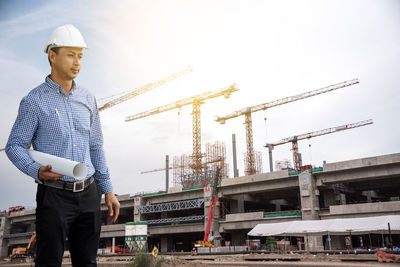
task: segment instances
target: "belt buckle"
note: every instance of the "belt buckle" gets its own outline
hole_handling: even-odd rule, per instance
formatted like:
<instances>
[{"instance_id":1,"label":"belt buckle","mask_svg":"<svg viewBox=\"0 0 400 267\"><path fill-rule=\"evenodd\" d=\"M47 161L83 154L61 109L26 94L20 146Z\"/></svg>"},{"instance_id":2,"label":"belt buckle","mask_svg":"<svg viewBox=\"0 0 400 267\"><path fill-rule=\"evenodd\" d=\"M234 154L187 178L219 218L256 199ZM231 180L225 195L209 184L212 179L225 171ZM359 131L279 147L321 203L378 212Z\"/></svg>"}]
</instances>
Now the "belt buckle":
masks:
<instances>
[{"instance_id":1,"label":"belt buckle","mask_svg":"<svg viewBox=\"0 0 400 267\"><path fill-rule=\"evenodd\" d=\"M84 181L80 182L75 182L73 185L73 192L80 192L84 190ZM78 187L77 189L77 185L79 185L81 188Z\"/></svg>"}]
</instances>

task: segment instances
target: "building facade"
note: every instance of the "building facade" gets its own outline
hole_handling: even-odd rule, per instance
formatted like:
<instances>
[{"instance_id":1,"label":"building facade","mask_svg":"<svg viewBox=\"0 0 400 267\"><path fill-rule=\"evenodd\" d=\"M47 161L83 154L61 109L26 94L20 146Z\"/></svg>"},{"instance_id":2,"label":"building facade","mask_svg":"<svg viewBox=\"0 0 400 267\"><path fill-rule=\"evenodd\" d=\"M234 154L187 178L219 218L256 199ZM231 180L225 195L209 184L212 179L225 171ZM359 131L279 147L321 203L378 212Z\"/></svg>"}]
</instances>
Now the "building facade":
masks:
<instances>
[{"instance_id":1,"label":"building facade","mask_svg":"<svg viewBox=\"0 0 400 267\"><path fill-rule=\"evenodd\" d=\"M299 220L320 220L338 218L352 218L385 215L400 215L400 153L326 164L322 167L300 172L286 170L241 177L223 179L217 190L219 198L214 213L212 236L217 246L231 245L241 246L246 244L247 234L252 228L261 223L279 222ZM148 247L158 246L161 252L182 251L190 251L195 241L203 239L211 198L211 188L207 186L190 188L174 187L165 192L137 195L118 195L121 206L120 216L115 224L107 223L107 208L102 201L102 226L100 248L118 246L122 249L125 245L125 223L130 222L146 221L148 226ZM35 210L26 210L2 216L0 222L0 248L1 256L8 256L13 248L26 246L35 228ZM371 247L378 244L387 245L387 236L380 235L350 237L351 246L362 247ZM327 236L313 236L308 239L307 249L314 250L327 249ZM349 246L345 236L332 236L330 243L331 249L342 249ZM394 245L400 242L400 235L392 235ZM294 237L291 243L295 246L298 239Z\"/></svg>"}]
</instances>

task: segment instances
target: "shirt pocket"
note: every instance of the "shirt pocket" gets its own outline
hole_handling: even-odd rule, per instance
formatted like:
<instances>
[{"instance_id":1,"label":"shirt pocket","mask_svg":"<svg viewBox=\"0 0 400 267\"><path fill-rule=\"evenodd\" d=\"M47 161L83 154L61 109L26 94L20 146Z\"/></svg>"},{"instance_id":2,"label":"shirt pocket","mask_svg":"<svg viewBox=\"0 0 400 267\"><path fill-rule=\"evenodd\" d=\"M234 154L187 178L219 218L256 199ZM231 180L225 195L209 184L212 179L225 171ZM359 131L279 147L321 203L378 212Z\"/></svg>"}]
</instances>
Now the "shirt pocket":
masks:
<instances>
[{"instance_id":1,"label":"shirt pocket","mask_svg":"<svg viewBox=\"0 0 400 267\"><path fill-rule=\"evenodd\" d=\"M48 140L48 141L55 140L62 138L67 136L67 131L66 131L64 123L68 123L64 121L63 122L62 115L60 112L57 108L53 109L50 109L48 112L44 113L41 119L41 129Z\"/></svg>"},{"instance_id":2,"label":"shirt pocket","mask_svg":"<svg viewBox=\"0 0 400 267\"><path fill-rule=\"evenodd\" d=\"M90 111L86 108L79 108L81 109L77 109L74 115L74 125L76 129L77 130L82 133L87 133L90 131L91 125L91 115Z\"/></svg>"}]
</instances>

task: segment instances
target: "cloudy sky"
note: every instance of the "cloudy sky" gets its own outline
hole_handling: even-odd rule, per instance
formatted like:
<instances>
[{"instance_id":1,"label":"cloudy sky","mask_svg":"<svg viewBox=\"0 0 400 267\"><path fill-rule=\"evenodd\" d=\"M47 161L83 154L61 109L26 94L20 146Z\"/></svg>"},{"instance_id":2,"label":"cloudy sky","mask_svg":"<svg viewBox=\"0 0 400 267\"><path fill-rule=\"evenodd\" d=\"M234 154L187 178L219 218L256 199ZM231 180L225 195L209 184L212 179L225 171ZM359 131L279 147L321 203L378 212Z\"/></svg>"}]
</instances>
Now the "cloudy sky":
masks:
<instances>
[{"instance_id":1,"label":"cloudy sky","mask_svg":"<svg viewBox=\"0 0 400 267\"><path fill-rule=\"evenodd\" d=\"M91 91L98 99L142 86L190 66L194 72L101 113L107 158L116 194L126 194L162 190L165 186L163 172L140 175L140 171L162 168L165 164L165 155L175 156L192 152L191 106L130 122L124 122L125 117L196 94L221 89L236 82L240 90L227 99L222 97L209 100L201 106L202 143L221 141L226 142L228 162L232 167L231 135L236 133L240 176L244 174L243 154L246 148L244 118L239 117L221 125L213 120L215 115L222 116L239 109L356 78L360 80L359 84L321 95L253 114L254 149L262 152L264 172L268 170L267 151L262 147L265 143L300 134L368 119L375 120L372 125L299 142L304 164L322 165L323 160L333 162L400 152L400 130L398 114L400 75L400 1L392 0L374 1L370 0L300 1L223 0L75 1L22 1L0 0L0 110L1 114L0 147L4 147L17 114L19 102L29 91L44 81L50 70L44 49L48 36L55 27L71 22L82 32L90 49L85 51L83 67L76 81ZM34 206L36 186L32 179L17 170L9 161L4 152L0 152L0 210L16 205ZM274 160L291 159L290 143L274 149Z\"/></svg>"}]
</instances>

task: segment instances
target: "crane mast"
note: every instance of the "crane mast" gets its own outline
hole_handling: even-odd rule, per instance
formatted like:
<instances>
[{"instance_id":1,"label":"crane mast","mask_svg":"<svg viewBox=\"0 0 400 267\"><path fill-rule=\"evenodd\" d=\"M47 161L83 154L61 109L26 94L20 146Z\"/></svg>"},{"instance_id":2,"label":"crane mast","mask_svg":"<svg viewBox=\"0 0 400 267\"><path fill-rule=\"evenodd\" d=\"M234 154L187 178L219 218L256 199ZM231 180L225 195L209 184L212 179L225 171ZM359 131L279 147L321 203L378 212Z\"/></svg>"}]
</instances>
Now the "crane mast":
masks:
<instances>
[{"instance_id":1,"label":"crane mast","mask_svg":"<svg viewBox=\"0 0 400 267\"><path fill-rule=\"evenodd\" d=\"M227 120L238 117L243 115L245 116L246 134L246 141L247 147L246 152L247 162L245 171L246 175L252 175L256 173L255 164L255 158L253 145L252 122L251 113L290 103L296 101L328 92L359 83L359 79L354 79L352 80L346 81L321 88L303 93L279 99L266 103L244 108L233 112L225 116L217 116L216 121L224 124Z\"/></svg>"},{"instance_id":2,"label":"crane mast","mask_svg":"<svg viewBox=\"0 0 400 267\"><path fill-rule=\"evenodd\" d=\"M373 124L373 120L371 119L368 120L360 121L355 123L338 126L308 133L295 136L288 137L275 142L269 143L265 145L269 150L270 164L270 168L271 172L273 171L272 166L272 151L274 147L280 145L292 142L293 159L293 163L296 170L301 170L300 157L298 151L298 141L315 137L329 134L345 130L347 130L372 124Z\"/></svg>"},{"instance_id":3,"label":"crane mast","mask_svg":"<svg viewBox=\"0 0 400 267\"><path fill-rule=\"evenodd\" d=\"M133 115L127 116L125 120L127 122L138 119L157 114L188 105L192 104L193 106L192 112L193 120L192 127L193 125L193 169L195 173L200 173L202 165L201 140L201 134L200 111L200 106L205 103L205 100L221 96L223 96L228 99L232 93L238 90L235 83L232 85L218 91L209 91L174 102L166 105L151 109L150 110Z\"/></svg>"}]
</instances>

